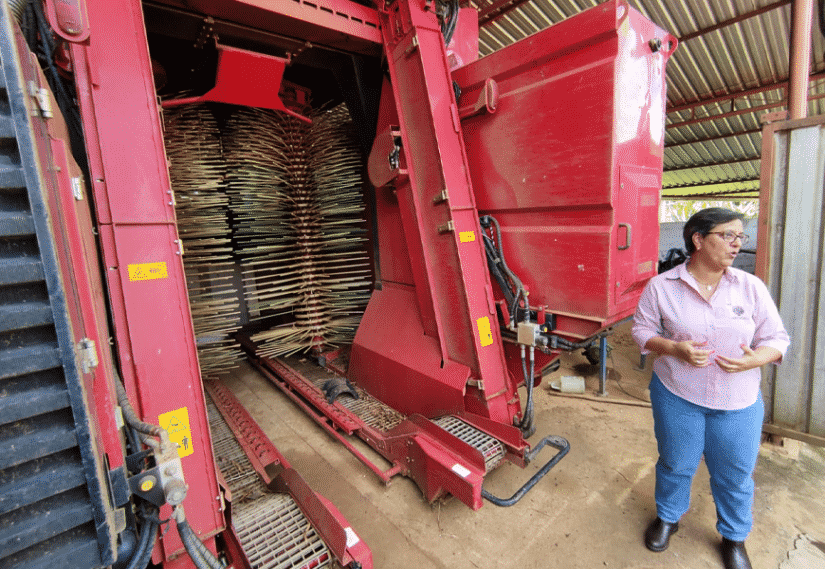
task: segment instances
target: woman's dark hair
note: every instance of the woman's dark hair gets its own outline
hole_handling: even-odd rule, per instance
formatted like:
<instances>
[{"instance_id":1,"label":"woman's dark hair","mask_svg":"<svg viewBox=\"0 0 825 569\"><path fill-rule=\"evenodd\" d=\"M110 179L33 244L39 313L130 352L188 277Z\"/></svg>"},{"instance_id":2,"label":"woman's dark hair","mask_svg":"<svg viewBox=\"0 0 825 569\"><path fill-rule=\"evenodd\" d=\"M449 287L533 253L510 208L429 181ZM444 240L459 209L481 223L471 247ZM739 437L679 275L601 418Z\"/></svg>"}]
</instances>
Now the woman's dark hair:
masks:
<instances>
[{"instance_id":1,"label":"woman's dark hair","mask_svg":"<svg viewBox=\"0 0 825 569\"><path fill-rule=\"evenodd\" d=\"M685 224L683 231L683 236L687 253L691 255L695 253L695 246L692 240L693 234L698 232L704 238L714 227L737 219L744 220L745 215L725 208L706 208L692 215Z\"/></svg>"}]
</instances>

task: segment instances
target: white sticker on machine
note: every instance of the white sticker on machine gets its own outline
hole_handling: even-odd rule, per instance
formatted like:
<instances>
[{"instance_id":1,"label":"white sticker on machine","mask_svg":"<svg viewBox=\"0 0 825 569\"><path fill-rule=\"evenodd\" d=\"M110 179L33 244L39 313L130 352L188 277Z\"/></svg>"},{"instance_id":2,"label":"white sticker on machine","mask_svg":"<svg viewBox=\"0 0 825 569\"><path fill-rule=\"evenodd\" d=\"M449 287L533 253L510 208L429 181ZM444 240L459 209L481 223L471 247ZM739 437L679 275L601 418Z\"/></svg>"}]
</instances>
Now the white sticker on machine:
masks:
<instances>
[{"instance_id":1,"label":"white sticker on machine","mask_svg":"<svg viewBox=\"0 0 825 569\"><path fill-rule=\"evenodd\" d=\"M350 548L360 542L360 540L356 533L353 531L351 527L344 528L346 536L346 548Z\"/></svg>"},{"instance_id":2,"label":"white sticker on machine","mask_svg":"<svg viewBox=\"0 0 825 569\"><path fill-rule=\"evenodd\" d=\"M463 478L465 478L472 472L460 464L457 463L452 466L451 470Z\"/></svg>"}]
</instances>

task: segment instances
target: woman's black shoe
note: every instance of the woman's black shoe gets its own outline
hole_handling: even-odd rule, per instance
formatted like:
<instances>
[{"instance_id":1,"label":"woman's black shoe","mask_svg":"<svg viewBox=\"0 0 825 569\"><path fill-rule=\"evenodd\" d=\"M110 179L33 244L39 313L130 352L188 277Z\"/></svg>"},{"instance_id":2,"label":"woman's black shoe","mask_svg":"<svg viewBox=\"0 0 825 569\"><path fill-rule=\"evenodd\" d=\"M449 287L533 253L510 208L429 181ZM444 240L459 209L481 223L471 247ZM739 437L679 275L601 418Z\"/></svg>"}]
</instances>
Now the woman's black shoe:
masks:
<instances>
[{"instance_id":1,"label":"woman's black shoe","mask_svg":"<svg viewBox=\"0 0 825 569\"><path fill-rule=\"evenodd\" d=\"M655 552L661 552L668 548L671 535L678 531L678 522L672 523L665 522L658 518L649 526L645 533L645 544L648 549Z\"/></svg>"},{"instance_id":2,"label":"woman's black shoe","mask_svg":"<svg viewBox=\"0 0 825 569\"><path fill-rule=\"evenodd\" d=\"M752 569L746 549L743 541L733 541L723 538L721 548L723 561L725 569Z\"/></svg>"}]
</instances>

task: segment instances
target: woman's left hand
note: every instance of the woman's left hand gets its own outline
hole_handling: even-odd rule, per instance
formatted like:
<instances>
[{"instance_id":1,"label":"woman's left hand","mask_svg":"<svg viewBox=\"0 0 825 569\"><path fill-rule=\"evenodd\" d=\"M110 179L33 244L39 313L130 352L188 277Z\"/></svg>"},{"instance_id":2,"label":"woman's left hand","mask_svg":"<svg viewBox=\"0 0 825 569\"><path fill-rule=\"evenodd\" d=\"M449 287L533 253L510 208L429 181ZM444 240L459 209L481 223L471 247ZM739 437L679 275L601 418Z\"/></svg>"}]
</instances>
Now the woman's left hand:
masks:
<instances>
[{"instance_id":1,"label":"woman's left hand","mask_svg":"<svg viewBox=\"0 0 825 569\"><path fill-rule=\"evenodd\" d=\"M716 360L717 365L725 371L729 373L736 373L759 367L765 363L749 346L742 344L741 347L743 351L743 357L737 359L725 357L721 355L717 355Z\"/></svg>"}]
</instances>

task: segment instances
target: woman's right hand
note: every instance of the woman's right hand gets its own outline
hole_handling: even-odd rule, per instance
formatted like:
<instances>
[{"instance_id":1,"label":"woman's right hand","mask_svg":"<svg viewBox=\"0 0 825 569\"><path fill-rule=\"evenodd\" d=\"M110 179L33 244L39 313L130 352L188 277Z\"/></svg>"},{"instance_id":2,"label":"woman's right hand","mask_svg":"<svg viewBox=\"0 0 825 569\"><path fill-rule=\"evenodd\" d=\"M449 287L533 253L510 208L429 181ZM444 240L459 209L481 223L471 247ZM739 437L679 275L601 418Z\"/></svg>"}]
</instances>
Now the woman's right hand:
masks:
<instances>
[{"instance_id":1,"label":"woman's right hand","mask_svg":"<svg viewBox=\"0 0 825 569\"><path fill-rule=\"evenodd\" d=\"M695 367L705 367L713 363L710 357L715 351L711 349L707 349L708 341L687 340L689 341L676 342L673 347L673 355L678 358Z\"/></svg>"}]
</instances>

